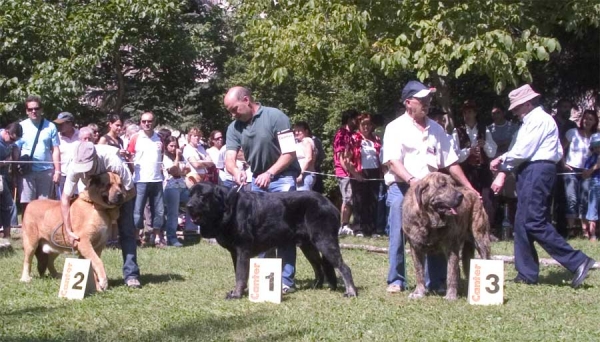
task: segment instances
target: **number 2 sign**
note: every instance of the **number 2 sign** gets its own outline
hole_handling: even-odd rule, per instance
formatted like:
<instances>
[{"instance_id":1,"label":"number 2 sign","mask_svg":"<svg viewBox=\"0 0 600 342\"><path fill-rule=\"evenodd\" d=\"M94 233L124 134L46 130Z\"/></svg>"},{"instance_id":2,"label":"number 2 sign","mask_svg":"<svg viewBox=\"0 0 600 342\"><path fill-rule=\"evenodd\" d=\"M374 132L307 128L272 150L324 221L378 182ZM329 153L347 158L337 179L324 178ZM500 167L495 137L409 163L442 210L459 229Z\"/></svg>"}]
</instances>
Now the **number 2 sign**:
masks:
<instances>
[{"instance_id":1,"label":"number 2 sign","mask_svg":"<svg viewBox=\"0 0 600 342\"><path fill-rule=\"evenodd\" d=\"M279 258L252 258L250 261L250 267L248 287L250 301L255 302L266 302L281 303L282 271L282 260Z\"/></svg>"},{"instance_id":2,"label":"number 2 sign","mask_svg":"<svg viewBox=\"0 0 600 342\"><path fill-rule=\"evenodd\" d=\"M61 283L58 296L62 298L75 299L83 299L87 293L88 294L95 292L95 281L92 272L91 264L90 260L84 259L66 258L63 270Z\"/></svg>"},{"instance_id":3,"label":"number 2 sign","mask_svg":"<svg viewBox=\"0 0 600 342\"><path fill-rule=\"evenodd\" d=\"M501 260L493 260L471 259L470 267L468 300L471 305L494 305L503 304L504 300L503 296L504 286L504 262Z\"/></svg>"}]
</instances>

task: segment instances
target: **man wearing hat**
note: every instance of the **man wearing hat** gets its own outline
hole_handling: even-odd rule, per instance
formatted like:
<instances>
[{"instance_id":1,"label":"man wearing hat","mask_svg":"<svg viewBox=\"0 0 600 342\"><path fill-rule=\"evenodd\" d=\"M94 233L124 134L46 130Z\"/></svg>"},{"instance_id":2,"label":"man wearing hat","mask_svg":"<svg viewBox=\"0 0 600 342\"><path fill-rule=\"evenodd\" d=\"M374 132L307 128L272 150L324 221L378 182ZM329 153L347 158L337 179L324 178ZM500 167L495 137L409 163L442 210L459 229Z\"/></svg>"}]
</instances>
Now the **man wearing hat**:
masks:
<instances>
[{"instance_id":1,"label":"man wearing hat","mask_svg":"<svg viewBox=\"0 0 600 342\"><path fill-rule=\"evenodd\" d=\"M73 114L66 112L61 112L53 122L58 126L58 134L60 143L59 148L62 165L68 165L73 156L73 149L75 145L79 140L79 132L75 127ZM61 176L59 188L62 192L64 185L66 175L66 167L61 168Z\"/></svg>"},{"instance_id":2,"label":"man wearing hat","mask_svg":"<svg viewBox=\"0 0 600 342\"><path fill-rule=\"evenodd\" d=\"M536 93L529 85L525 85L509 93L510 109L514 115L522 120L523 124L517 134L515 142L508 152L493 160L490 167L493 172L502 169L513 170L517 176L517 190L518 200L514 231L515 266L518 274L514 281L520 283L537 284L539 275L539 259L533 243L536 242L562 265L574 274L571 285L576 288L582 284L595 261L582 252L572 248L556 230L549 220L550 214L549 200L556 177L556 163L562 158L563 152L556 123L550 115L544 111L540 105L540 94Z\"/></svg>"},{"instance_id":3,"label":"man wearing hat","mask_svg":"<svg viewBox=\"0 0 600 342\"><path fill-rule=\"evenodd\" d=\"M387 203L390 210L388 218L389 230L389 265L387 293L393 293L401 292L406 288L404 243L401 225L403 197L410 185L432 172L446 168L454 179L464 186L473 189L457 162L458 157L444 128L427 116L431 100L431 95L436 89L429 88L417 81L409 81L403 90L401 100L406 109L406 114L399 117L386 126L383 141L383 155L382 162L390 168L384 178L388 189ZM445 292L446 264L444 256L428 256L426 272L427 287L430 291Z\"/></svg>"},{"instance_id":4,"label":"man wearing hat","mask_svg":"<svg viewBox=\"0 0 600 342\"><path fill-rule=\"evenodd\" d=\"M130 171L119 156L119 148L107 145L96 145L88 141L83 141L75 145L73 158L68 168L63 192L61 196L61 210L65 229L69 237L69 241L75 246L79 237L73 233L70 221L70 200L76 188L76 184L80 181L87 187L91 176L107 172L117 173L121 178L122 183L127 191L133 190L134 185ZM117 222L119 233L119 242L121 246L124 261L123 274L126 286L133 288L140 288L139 275L139 268L137 264L136 246L136 235L133 218L133 213L135 202L135 198L124 203L120 208L120 214Z\"/></svg>"}]
</instances>

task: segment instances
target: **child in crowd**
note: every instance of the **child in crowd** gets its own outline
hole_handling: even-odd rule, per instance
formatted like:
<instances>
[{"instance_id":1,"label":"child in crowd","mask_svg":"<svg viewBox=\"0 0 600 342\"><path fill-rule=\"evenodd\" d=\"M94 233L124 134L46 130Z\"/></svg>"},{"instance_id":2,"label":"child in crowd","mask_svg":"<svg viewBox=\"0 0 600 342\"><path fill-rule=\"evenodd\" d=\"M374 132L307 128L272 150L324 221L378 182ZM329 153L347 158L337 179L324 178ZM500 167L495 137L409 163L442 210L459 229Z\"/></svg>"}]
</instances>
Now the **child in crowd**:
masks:
<instances>
[{"instance_id":1,"label":"child in crowd","mask_svg":"<svg viewBox=\"0 0 600 342\"><path fill-rule=\"evenodd\" d=\"M587 159L584 166L585 170L583 171L582 176L585 179L591 178L590 181L590 187L588 201L588 208L586 216L586 219L589 220L589 225L587 231L584 231L584 236L592 241L596 241L596 225L599 218L600 206L600 133L594 133L590 139L590 149L592 153Z\"/></svg>"}]
</instances>

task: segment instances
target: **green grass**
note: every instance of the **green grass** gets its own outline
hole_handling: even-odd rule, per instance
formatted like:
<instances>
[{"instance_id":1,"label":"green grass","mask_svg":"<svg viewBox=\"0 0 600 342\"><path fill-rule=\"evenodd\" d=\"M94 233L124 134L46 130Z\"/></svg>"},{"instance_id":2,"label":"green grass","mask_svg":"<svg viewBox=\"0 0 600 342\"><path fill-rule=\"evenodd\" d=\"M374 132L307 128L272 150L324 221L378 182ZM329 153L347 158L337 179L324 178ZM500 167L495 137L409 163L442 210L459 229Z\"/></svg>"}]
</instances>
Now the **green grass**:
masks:
<instances>
[{"instance_id":1,"label":"green grass","mask_svg":"<svg viewBox=\"0 0 600 342\"><path fill-rule=\"evenodd\" d=\"M387 255L351 250L343 251L345 260L352 269L360 297L353 299L342 298L342 288L336 292L308 289L313 277L307 262L299 252L297 278L299 291L285 297L281 305L251 303L247 298L227 302L223 296L233 287L234 275L229 255L223 248L202 243L178 249L142 249L137 252L144 286L142 290L130 290L122 286L120 250L107 250L103 256L111 285L107 292L91 296L80 302L57 298L60 280L35 277L30 284L19 283L23 254L16 241L14 253L4 253L0 258L0 266L3 276L0 282L0 341L305 341L506 341L513 340L554 341L561 340L596 341L600 335L600 273L593 271L582 289L574 290L569 285L572 274L559 267L542 267L540 286L505 283L505 304L501 306L469 306L464 295L456 302L448 302L440 297L431 296L417 301L408 299L408 293L387 296L386 291ZM572 244L600 261L600 246L576 239ZM343 238L343 242L387 246L386 239ZM495 254L511 255L512 246L508 243L497 243L492 247ZM507 280L515 276L514 266L506 264L505 270ZM408 264L409 279L414 287L412 265ZM57 259L57 268L62 269L63 259Z\"/></svg>"}]
</instances>

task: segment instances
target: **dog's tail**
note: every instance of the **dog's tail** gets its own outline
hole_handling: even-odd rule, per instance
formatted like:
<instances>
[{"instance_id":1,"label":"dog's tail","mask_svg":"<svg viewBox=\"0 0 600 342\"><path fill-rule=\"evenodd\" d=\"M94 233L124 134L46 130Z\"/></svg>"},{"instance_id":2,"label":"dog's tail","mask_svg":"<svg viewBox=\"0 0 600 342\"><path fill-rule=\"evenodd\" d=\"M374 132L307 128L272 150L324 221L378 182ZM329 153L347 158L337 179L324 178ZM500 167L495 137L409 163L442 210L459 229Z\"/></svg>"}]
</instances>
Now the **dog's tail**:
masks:
<instances>
[{"instance_id":1,"label":"dog's tail","mask_svg":"<svg viewBox=\"0 0 600 342\"><path fill-rule=\"evenodd\" d=\"M478 201L474 201L471 225L471 231L476 248L481 259L491 259L491 253L490 226L489 219L481 202L477 200Z\"/></svg>"}]
</instances>

